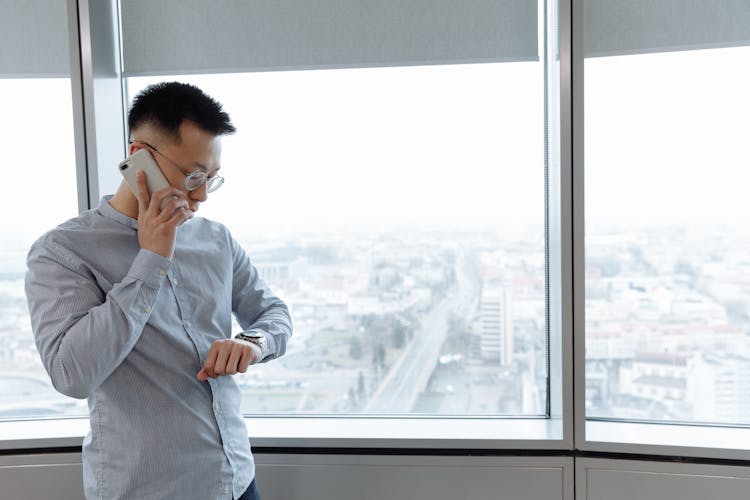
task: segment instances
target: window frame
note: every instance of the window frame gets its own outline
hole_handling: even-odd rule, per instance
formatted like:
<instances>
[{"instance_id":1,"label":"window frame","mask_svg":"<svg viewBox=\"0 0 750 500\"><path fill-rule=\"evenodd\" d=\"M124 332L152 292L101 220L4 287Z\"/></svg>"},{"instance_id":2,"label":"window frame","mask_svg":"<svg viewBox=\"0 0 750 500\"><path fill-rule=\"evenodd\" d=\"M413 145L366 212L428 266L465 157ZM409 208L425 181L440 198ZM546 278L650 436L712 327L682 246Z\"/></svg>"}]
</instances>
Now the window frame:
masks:
<instances>
[{"instance_id":1,"label":"window frame","mask_svg":"<svg viewBox=\"0 0 750 500\"><path fill-rule=\"evenodd\" d=\"M585 319L585 256L584 115L584 0L571 0L572 50L571 58L572 140L573 162L572 188L573 250L573 271L574 351L573 355L574 373L574 389L577 396L574 400L575 426L575 449L587 452L626 453L637 455L650 455L741 460L750 460L750 447L740 448L739 443L747 443L750 436L750 428L742 427L695 425L666 422L622 422L586 418L585 397L586 336Z\"/></svg>"},{"instance_id":2,"label":"window frame","mask_svg":"<svg viewBox=\"0 0 750 500\"><path fill-rule=\"evenodd\" d=\"M450 450L460 453L472 450L556 451L563 455L583 451L750 460L750 451L730 444L746 442L750 430L743 428L709 428L698 426L586 421L585 413L584 224L583 103L583 0L539 0L541 6L558 5L559 27L540 26L548 39L559 39L559 47L545 47L545 52L558 53L560 58L546 69L559 77L559 115L547 114L559 126L559 171L547 181L560 190L548 214L550 222L558 225L560 249L554 249L555 261L550 264L558 282L550 284L550 313L557 321L550 336L550 419L481 418L434 418L433 435L416 433L426 420L420 417L399 418L385 417L247 417L246 421L254 446L264 448L348 448L373 449L388 448ZM80 211L97 206L100 195L117 182L115 171L106 167L120 160L125 152L125 108L120 45L118 1L67 0L73 101L78 197ZM0 422L0 450L24 452L35 449L61 449L79 448L88 429L88 417L6 421ZM444 432L465 427L468 420L479 425L482 437L454 434L446 438ZM324 434L301 434L300 428L316 428L317 423ZM704 437L699 447L689 442L698 430ZM373 435L374 422L387 425Z\"/></svg>"},{"instance_id":3,"label":"window frame","mask_svg":"<svg viewBox=\"0 0 750 500\"><path fill-rule=\"evenodd\" d=\"M254 416L245 418L255 446L288 447L306 446L325 447L492 449L569 449L572 445L572 420L570 398L570 374L571 329L563 327L567 318L560 317L550 335L550 371L550 379L555 381L548 392L550 418L466 417L360 417ZM106 167L121 159L125 150L126 95L122 67L118 13L119 3L115 0L102 2L68 0L68 22L70 31L71 83L74 101L75 139L80 211L97 206L101 193L110 191L119 179ZM19 449L80 446L88 428L88 417L77 418L31 419L0 422L0 449ZM568 215L562 206L549 207L559 233ZM540 10L540 31L546 41L555 30L545 28L544 10ZM563 293L559 284L550 284L558 304L569 294ZM564 276L569 263L559 259L554 265L559 275ZM567 62L547 66L544 71L562 71ZM566 184L559 172L552 190L561 189ZM551 314L568 314L569 308L559 304ZM300 433L300 427L324 430L313 435L307 431ZM555 112L556 128L562 129L563 118ZM562 249L569 247L563 234L560 238ZM569 169L569 163L562 159L561 170ZM540 56L553 49L540 47ZM540 9L546 8L547 0L540 0ZM566 97L561 91L558 100L563 101ZM300 426L300 418L304 418L306 425ZM561 25L567 17L561 16Z\"/></svg>"}]
</instances>

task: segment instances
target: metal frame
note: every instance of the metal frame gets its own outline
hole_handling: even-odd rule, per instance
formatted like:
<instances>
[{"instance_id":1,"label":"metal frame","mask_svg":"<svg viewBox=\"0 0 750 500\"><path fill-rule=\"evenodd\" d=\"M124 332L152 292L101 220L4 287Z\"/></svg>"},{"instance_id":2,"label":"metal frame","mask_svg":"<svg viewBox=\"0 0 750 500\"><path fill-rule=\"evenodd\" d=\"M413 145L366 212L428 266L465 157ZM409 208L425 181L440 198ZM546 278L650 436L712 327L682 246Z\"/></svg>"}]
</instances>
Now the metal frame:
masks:
<instances>
[{"instance_id":1,"label":"metal frame","mask_svg":"<svg viewBox=\"0 0 750 500\"><path fill-rule=\"evenodd\" d=\"M119 182L115 167L125 155L125 113L120 51L119 8L117 0L68 0L68 19L71 29L69 34L71 51L71 85L73 93L78 183L79 188L86 194L86 203L83 202L83 195L79 193L79 208L83 210L97 206L102 195L113 192Z\"/></svg>"},{"instance_id":2,"label":"metal frame","mask_svg":"<svg viewBox=\"0 0 750 500\"><path fill-rule=\"evenodd\" d=\"M74 142L76 162L76 181L79 213L89 208L89 187L86 148L86 128L84 112L83 93L82 58L79 34L79 23L78 2L74 0L67 0L66 4L67 8L68 31L72 101L72 113L74 124Z\"/></svg>"},{"instance_id":3,"label":"metal frame","mask_svg":"<svg viewBox=\"0 0 750 500\"><path fill-rule=\"evenodd\" d=\"M555 16L559 11L559 48L556 29L543 26L545 50L551 54L546 72L559 85L551 87L558 94L551 99L560 111L551 115L550 130L561 130L559 145L561 156L551 189L555 196L554 203L550 203L550 214L555 230L556 247L553 253L562 257L555 262L556 274L551 293L556 304L550 346L550 416L549 420L504 418L490 426L490 419L476 419L474 425L487 430L486 439L466 435L441 440L418 432L410 438L398 432L379 437L357 435L356 428L372 428L372 420L353 418L341 437L328 439L324 437L288 437L291 428L297 428L297 421L290 425L287 419L264 419L264 428L272 430L259 438L264 446L318 446L424 448L534 450L571 450L573 446L572 383L572 314L570 304L570 292L572 288L570 244L571 232L570 195L569 191L571 163L567 144L570 100L565 87L570 58L569 21L570 0L561 0L558 12L557 0L539 0L540 8ZM126 112L119 25L119 0L67 0L70 45L79 209L84 210L97 206L102 195L113 191L118 182L114 166L125 156L126 138ZM23 440L22 447L75 446L79 439L70 435L66 437ZM445 428L458 430L468 419L444 419ZM405 419L379 419L384 427L403 427ZM333 431L341 428L340 419L318 419L323 422L340 421L335 425L323 425ZM86 419L66 419L70 425L84 428ZM19 442L5 441L0 448L18 448ZM9 423L0 425L0 435L3 427L14 427ZM420 419L412 419L417 423L414 427L421 427ZM559 50L560 60L553 55ZM29 422L19 424L26 428Z\"/></svg>"},{"instance_id":4,"label":"metal frame","mask_svg":"<svg viewBox=\"0 0 750 500\"><path fill-rule=\"evenodd\" d=\"M549 54L547 58L548 79L556 79L557 102L548 125L550 130L558 130L558 151L554 153L560 159L557 168L549 170L548 182L551 188L550 205L555 201L548 214L551 226L556 225L557 241L559 245L551 255L559 256L559 270L554 270L551 265L549 281L556 287L557 315L550 315L550 322L558 321L559 335L550 335L550 387L551 419L562 419L563 441L566 448L572 449L574 445L573 366L573 319L572 299L574 282L572 272L574 262L571 250L573 237L572 228L571 194L570 190L572 166L569 126L571 118L571 104L569 88L570 60L571 49L570 42L571 27L570 18L571 0L547 0L547 8L557 19L557 30L552 23L547 23L547 50ZM552 278L553 274L560 280L558 284ZM547 134L551 139L555 134ZM554 295L551 287L550 294Z\"/></svg>"},{"instance_id":5,"label":"metal frame","mask_svg":"<svg viewBox=\"0 0 750 500\"><path fill-rule=\"evenodd\" d=\"M585 404L585 185L584 145L585 139L584 107L585 87L583 38L584 14L584 0L572 0L571 20L572 24L572 72L568 81L571 85L572 111L572 155L573 159L572 192L573 222L573 297L574 331L574 377L575 449L587 452L627 453L636 455L668 457L687 457L742 460L750 460L750 447L742 448L731 446L735 443L747 443L750 436L750 428L725 428L664 423L598 422L587 423ZM595 428L598 436L607 434L606 439L592 440L589 436ZM702 446L690 444L701 442ZM662 444L666 441L674 444Z\"/></svg>"},{"instance_id":6,"label":"metal frame","mask_svg":"<svg viewBox=\"0 0 750 500\"><path fill-rule=\"evenodd\" d=\"M568 80L571 103L571 114L569 123L572 166L571 178L572 236L572 271L573 285L572 289L573 333L574 398L575 448L582 449L585 443L585 280L585 241L583 156L584 148L584 107L583 58L583 0L571 0L570 22L571 26L570 74Z\"/></svg>"}]
</instances>

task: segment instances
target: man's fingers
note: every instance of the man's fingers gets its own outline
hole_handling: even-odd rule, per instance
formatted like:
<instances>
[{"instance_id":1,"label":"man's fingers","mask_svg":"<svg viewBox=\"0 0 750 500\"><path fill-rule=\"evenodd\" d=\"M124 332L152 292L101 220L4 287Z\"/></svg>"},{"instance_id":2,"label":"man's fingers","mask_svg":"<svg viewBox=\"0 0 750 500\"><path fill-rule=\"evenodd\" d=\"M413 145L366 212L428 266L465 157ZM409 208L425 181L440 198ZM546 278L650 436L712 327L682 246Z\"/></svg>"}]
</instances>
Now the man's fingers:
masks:
<instances>
[{"instance_id":1,"label":"man's fingers","mask_svg":"<svg viewBox=\"0 0 750 500\"><path fill-rule=\"evenodd\" d=\"M137 171L136 174L136 181L138 189L137 199L139 206L139 212L144 212L148 209L149 205L150 199L146 182L146 174L142 171Z\"/></svg>"},{"instance_id":2,"label":"man's fingers","mask_svg":"<svg viewBox=\"0 0 750 500\"><path fill-rule=\"evenodd\" d=\"M204 363L203 369L201 371L205 372L208 377L214 378L217 376L214 368L216 361L218 353L217 344L212 344L206 359Z\"/></svg>"},{"instance_id":3,"label":"man's fingers","mask_svg":"<svg viewBox=\"0 0 750 500\"><path fill-rule=\"evenodd\" d=\"M193 212L188 209L183 209L176 210L168 221L170 224L174 224L177 226L185 222L193 217Z\"/></svg>"},{"instance_id":4,"label":"man's fingers","mask_svg":"<svg viewBox=\"0 0 750 500\"><path fill-rule=\"evenodd\" d=\"M239 361L239 365L238 370L241 373L245 373L248 367L252 356L254 351L252 348L242 349L242 355Z\"/></svg>"},{"instance_id":5,"label":"man's fingers","mask_svg":"<svg viewBox=\"0 0 750 500\"><path fill-rule=\"evenodd\" d=\"M249 364L257 358L256 350L254 346L248 345L244 342L226 339L216 341L212 344L203 366L196 376L199 380L204 381L209 378L216 378L223 375L229 375L239 373L245 373Z\"/></svg>"},{"instance_id":6,"label":"man's fingers","mask_svg":"<svg viewBox=\"0 0 750 500\"><path fill-rule=\"evenodd\" d=\"M218 349L218 354L215 362L213 366L213 370L216 374L221 375L226 374L226 370L229 354L226 349Z\"/></svg>"},{"instance_id":7,"label":"man's fingers","mask_svg":"<svg viewBox=\"0 0 750 500\"><path fill-rule=\"evenodd\" d=\"M187 202L180 197L184 195L184 192L174 187L169 187L151 194L151 205L149 208L151 213L155 216L161 212L162 215L167 215L171 217L173 211L177 210L178 207L188 207Z\"/></svg>"},{"instance_id":8,"label":"man's fingers","mask_svg":"<svg viewBox=\"0 0 750 500\"><path fill-rule=\"evenodd\" d=\"M226 365L226 374L233 374L238 372L239 364L243 349L242 347L236 344L233 344L232 350Z\"/></svg>"}]
</instances>

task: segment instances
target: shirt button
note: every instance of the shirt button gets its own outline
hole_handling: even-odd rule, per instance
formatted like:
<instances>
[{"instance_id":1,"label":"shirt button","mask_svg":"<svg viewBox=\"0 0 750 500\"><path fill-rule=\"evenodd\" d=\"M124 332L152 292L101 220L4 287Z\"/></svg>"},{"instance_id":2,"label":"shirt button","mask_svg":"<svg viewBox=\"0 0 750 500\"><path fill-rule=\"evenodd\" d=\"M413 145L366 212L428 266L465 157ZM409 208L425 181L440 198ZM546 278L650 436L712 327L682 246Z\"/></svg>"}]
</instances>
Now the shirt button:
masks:
<instances>
[{"instance_id":1,"label":"shirt button","mask_svg":"<svg viewBox=\"0 0 750 500\"><path fill-rule=\"evenodd\" d=\"M184 323L183 323L186 328L189 328L191 325L192 324L188 321L184 321Z\"/></svg>"},{"instance_id":2,"label":"shirt button","mask_svg":"<svg viewBox=\"0 0 750 500\"><path fill-rule=\"evenodd\" d=\"M178 281L177 279L173 279L172 281L174 286L178 286Z\"/></svg>"},{"instance_id":3,"label":"shirt button","mask_svg":"<svg viewBox=\"0 0 750 500\"><path fill-rule=\"evenodd\" d=\"M223 492L225 494L229 494L230 492L228 488L225 488Z\"/></svg>"},{"instance_id":4,"label":"shirt button","mask_svg":"<svg viewBox=\"0 0 750 500\"><path fill-rule=\"evenodd\" d=\"M145 305L143 309L147 314L151 310L150 307L146 306Z\"/></svg>"},{"instance_id":5,"label":"shirt button","mask_svg":"<svg viewBox=\"0 0 750 500\"><path fill-rule=\"evenodd\" d=\"M219 410L219 406L218 404L214 404L213 407L215 411L218 411Z\"/></svg>"},{"instance_id":6,"label":"shirt button","mask_svg":"<svg viewBox=\"0 0 750 500\"><path fill-rule=\"evenodd\" d=\"M166 273L166 271L162 269L160 269L159 272L160 275L165 275Z\"/></svg>"}]
</instances>

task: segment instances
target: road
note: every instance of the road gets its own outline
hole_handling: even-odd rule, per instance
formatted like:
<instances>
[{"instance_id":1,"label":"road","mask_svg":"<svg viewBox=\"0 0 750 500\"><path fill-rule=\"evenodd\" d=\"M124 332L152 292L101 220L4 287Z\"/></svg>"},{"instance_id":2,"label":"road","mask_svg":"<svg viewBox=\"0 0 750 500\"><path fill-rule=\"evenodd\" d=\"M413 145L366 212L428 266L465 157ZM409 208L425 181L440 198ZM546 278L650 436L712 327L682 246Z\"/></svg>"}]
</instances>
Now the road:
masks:
<instances>
[{"instance_id":1,"label":"road","mask_svg":"<svg viewBox=\"0 0 750 500\"><path fill-rule=\"evenodd\" d=\"M399 414L410 413L418 397L423 392L438 361L442 345L447 335L448 319L451 314L455 313L467 316L472 312L479 293L479 284L471 269L468 256L462 252L457 257L455 286L448 290L447 295L435 305L423 320L421 328L417 330L411 342L407 345L399 359L393 364L369 400L364 410L365 413L388 413Z\"/></svg>"}]
</instances>

